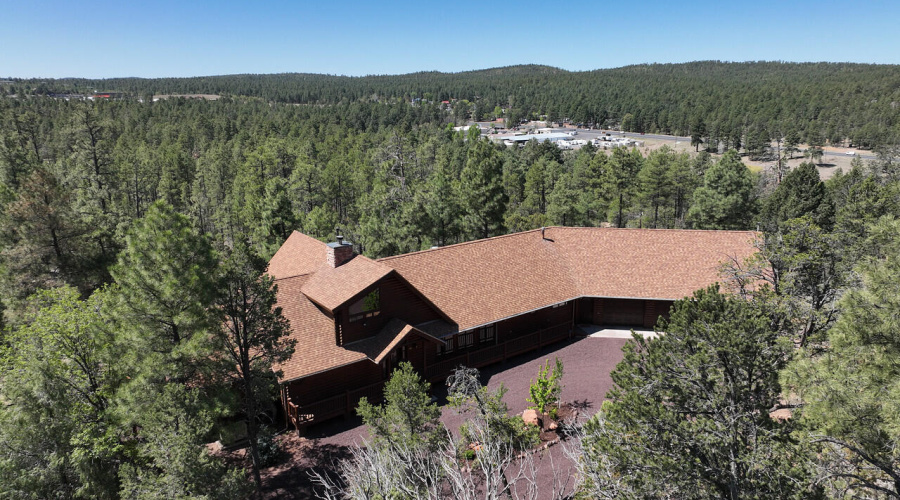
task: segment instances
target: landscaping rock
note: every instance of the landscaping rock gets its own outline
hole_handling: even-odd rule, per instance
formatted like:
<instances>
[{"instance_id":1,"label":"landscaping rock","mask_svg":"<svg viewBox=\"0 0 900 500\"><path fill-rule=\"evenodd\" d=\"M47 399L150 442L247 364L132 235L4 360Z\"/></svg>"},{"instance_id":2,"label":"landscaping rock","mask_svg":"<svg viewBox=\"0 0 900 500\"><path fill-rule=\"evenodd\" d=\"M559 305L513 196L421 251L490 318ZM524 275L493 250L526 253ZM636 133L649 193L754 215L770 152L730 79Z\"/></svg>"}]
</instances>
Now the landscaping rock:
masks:
<instances>
[{"instance_id":1,"label":"landscaping rock","mask_svg":"<svg viewBox=\"0 0 900 500\"><path fill-rule=\"evenodd\" d=\"M542 423L540 418L537 413L535 409L527 409L523 411L522 417L523 421L527 424L536 426L541 427Z\"/></svg>"},{"instance_id":2,"label":"landscaping rock","mask_svg":"<svg viewBox=\"0 0 900 500\"><path fill-rule=\"evenodd\" d=\"M552 431L554 431L558 429L558 423L555 421L551 421L548 426L548 429Z\"/></svg>"}]
</instances>

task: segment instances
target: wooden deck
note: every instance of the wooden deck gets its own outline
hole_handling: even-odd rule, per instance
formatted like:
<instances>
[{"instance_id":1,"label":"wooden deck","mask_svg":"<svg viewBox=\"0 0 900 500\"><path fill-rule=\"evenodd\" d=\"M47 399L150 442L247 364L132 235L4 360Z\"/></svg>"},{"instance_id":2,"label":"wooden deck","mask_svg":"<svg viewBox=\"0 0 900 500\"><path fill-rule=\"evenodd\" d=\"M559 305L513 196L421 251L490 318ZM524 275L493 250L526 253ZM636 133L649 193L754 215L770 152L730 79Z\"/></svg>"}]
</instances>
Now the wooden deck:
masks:
<instances>
[{"instance_id":1,"label":"wooden deck","mask_svg":"<svg viewBox=\"0 0 900 500\"><path fill-rule=\"evenodd\" d=\"M528 334L506 342L474 350L428 364L423 377L432 382L445 380L455 368L461 366L480 368L492 364L505 361L510 358L571 337L574 329L572 322L566 322ZM383 390L386 379L358 389L349 390L329 398L311 403L298 405L285 396L283 401L289 422L300 434L306 426L333 418L353 415L360 399L364 397L371 403L380 403L383 399Z\"/></svg>"},{"instance_id":2,"label":"wooden deck","mask_svg":"<svg viewBox=\"0 0 900 500\"><path fill-rule=\"evenodd\" d=\"M333 397L308 404L300 405L295 404L290 398L286 398L286 413L290 422L299 433L305 427L314 423L337 417L353 414L360 400L364 397L372 404L382 403L383 397L383 391L386 381L381 381L358 389L346 391Z\"/></svg>"},{"instance_id":3,"label":"wooden deck","mask_svg":"<svg viewBox=\"0 0 900 500\"><path fill-rule=\"evenodd\" d=\"M428 366L424 375L426 379L433 382L445 379L457 366L464 366L474 368L480 368L498 362L504 362L510 358L534 350L539 349L544 346L570 337L573 329L571 322L566 322L503 343L472 351L449 358L445 358Z\"/></svg>"}]
</instances>

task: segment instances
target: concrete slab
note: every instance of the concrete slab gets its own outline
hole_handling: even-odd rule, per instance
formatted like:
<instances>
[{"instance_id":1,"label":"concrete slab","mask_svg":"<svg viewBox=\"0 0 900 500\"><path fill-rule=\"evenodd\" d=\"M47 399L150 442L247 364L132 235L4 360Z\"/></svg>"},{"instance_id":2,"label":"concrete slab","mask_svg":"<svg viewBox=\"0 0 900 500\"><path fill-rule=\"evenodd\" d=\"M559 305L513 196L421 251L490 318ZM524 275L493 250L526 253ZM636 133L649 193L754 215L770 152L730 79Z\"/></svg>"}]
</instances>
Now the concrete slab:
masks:
<instances>
[{"instance_id":1,"label":"concrete slab","mask_svg":"<svg viewBox=\"0 0 900 500\"><path fill-rule=\"evenodd\" d=\"M629 329L616 326L597 325L587 324L579 324L578 328L584 332L588 337L597 338L607 338L630 339L632 338L631 332L633 331L647 338L654 338L659 334L651 329L641 328L637 327Z\"/></svg>"}]
</instances>

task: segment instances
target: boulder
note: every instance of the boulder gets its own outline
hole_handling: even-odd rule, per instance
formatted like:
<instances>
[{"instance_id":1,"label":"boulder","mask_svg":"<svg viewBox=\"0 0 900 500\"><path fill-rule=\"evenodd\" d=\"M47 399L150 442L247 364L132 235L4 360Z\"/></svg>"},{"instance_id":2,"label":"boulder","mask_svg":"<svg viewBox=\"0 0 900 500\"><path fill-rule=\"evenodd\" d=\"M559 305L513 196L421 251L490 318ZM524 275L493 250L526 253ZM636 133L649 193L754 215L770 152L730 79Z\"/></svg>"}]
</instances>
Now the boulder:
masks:
<instances>
[{"instance_id":1,"label":"boulder","mask_svg":"<svg viewBox=\"0 0 900 500\"><path fill-rule=\"evenodd\" d=\"M542 423L540 418L537 413L535 409L527 409L523 412L522 417L523 421L527 424L536 426L541 427Z\"/></svg>"},{"instance_id":2,"label":"boulder","mask_svg":"<svg viewBox=\"0 0 900 500\"><path fill-rule=\"evenodd\" d=\"M558 429L558 423L555 421L551 421L548 426L548 429L552 431L554 431Z\"/></svg>"}]
</instances>

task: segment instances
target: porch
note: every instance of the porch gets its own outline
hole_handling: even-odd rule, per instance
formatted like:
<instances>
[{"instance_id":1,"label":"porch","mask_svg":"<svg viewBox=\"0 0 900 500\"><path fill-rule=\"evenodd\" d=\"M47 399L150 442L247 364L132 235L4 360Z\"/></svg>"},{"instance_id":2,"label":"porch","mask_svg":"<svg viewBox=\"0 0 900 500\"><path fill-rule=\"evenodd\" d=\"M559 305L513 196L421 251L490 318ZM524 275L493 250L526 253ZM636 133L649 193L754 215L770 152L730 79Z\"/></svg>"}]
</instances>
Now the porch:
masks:
<instances>
[{"instance_id":1,"label":"porch","mask_svg":"<svg viewBox=\"0 0 900 500\"><path fill-rule=\"evenodd\" d=\"M434 361L425 363L422 375L428 381L435 382L444 380L456 368L461 365L476 368L480 368L494 363L503 362L512 357L570 338L574 331L572 322L568 321L526 335L479 349L475 349L449 357L441 357ZM288 386L282 388L282 404L285 410L287 425L294 427L300 435L310 425L334 418L353 416L360 399L366 397L370 403L381 403L383 398L383 390L386 378L364 387L345 390L335 396L307 403L299 403L292 400Z\"/></svg>"}]
</instances>

